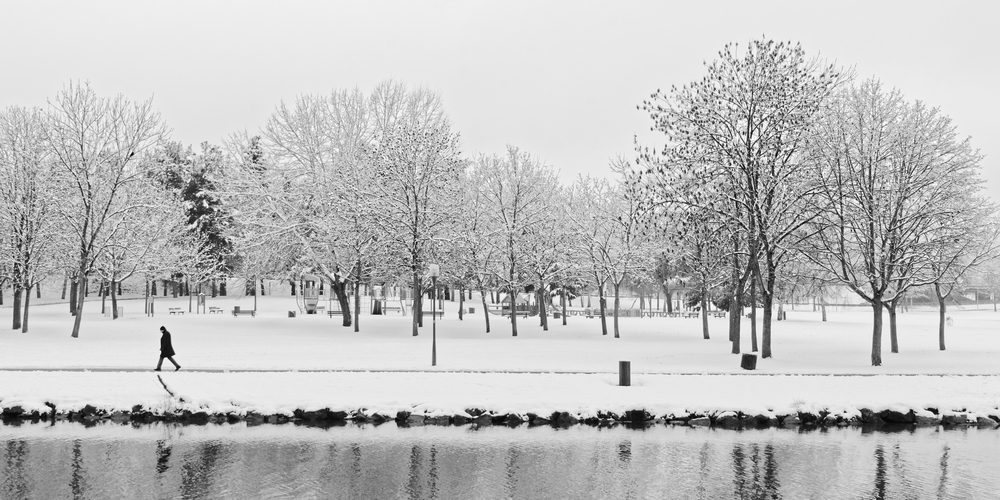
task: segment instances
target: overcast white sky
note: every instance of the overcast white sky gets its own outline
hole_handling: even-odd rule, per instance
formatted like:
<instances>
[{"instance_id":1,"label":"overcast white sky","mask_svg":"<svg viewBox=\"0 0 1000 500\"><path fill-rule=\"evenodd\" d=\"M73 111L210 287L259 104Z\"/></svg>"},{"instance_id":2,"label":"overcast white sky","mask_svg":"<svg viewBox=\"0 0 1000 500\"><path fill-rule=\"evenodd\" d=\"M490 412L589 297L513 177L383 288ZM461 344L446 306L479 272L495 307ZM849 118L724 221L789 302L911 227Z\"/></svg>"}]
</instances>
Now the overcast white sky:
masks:
<instances>
[{"instance_id":1,"label":"overcast white sky","mask_svg":"<svg viewBox=\"0 0 1000 500\"><path fill-rule=\"evenodd\" d=\"M467 154L502 152L507 143L521 147L561 171L567 181L580 173L604 175L609 159L619 153L632 157L634 136L651 143L650 119L635 107L657 88L688 83L703 75L702 61L712 60L725 43L761 37L801 42L806 51L855 68L859 78L875 76L906 95L940 107L987 157L982 164L993 197L1000 201L1000 185L997 106L1000 1L846 1L830 2L776 1L591 2L583 1L432 1L360 2L304 1L197 1L144 2L103 0L6 2L0 13L0 105L44 106L70 80L88 80L102 96L122 93L133 100L153 97L175 140L195 145L203 141L217 143L236 130L258 131L276 104L302 94L357 87L367 92L378 82L391 77L440 92Z\"/></svg>"}]
</instances>

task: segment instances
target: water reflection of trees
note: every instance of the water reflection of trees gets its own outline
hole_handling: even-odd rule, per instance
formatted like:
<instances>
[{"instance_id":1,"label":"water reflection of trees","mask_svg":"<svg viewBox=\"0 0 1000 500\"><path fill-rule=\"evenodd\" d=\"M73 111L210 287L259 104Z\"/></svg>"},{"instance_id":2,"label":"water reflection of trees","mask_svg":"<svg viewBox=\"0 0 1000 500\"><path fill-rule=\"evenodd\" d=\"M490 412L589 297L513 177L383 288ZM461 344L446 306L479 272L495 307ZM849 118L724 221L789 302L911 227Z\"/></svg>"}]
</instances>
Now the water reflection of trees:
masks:
<instances>
[{"instance_id":1,"label":"water reflection of trees","mask_svg":"<svg viewBox=\"0 0 1000 500\"><path fill-rule=\"evenodd\" d=\"M765 445L762 452L758 444L751 444L735 443L731 453L734 477L734 498L759 500L764 499L782 499L778 477L778 468L773 445L769 443ZM763 473L761 473L761 463L763 463Z\"/></svg>"},{"instance_id":2,"label":"water reflection of trees","mask_svg":"<svg viewBox=\"0 0 1000 500\"><path fill-rule=\"evenodd\" d=\"M226 447L219 441L209 441L200 443L182 456L181 475L181 493L184 498L208 498L212 496L212 479L216 476L218 463L223 460L226 453Z\"/></svg>"},{"instance_id":3,"label":"water reflection of trees","mask_svg":"<svg viewBox=\"0 0 1000 500\"><path fill-rule=\"evenodd\" d=\"M3 439L0 444L0 498L96 498L130 496L211 498L223 495L335 498L533 498L553 495L569 498L704 498L770 499L789 498L973 498L991 495L981 487L996 480L969 484L967 460L972 442L982 450L984 435L947 441L895 439L899 435L843 433L824 441L764 433L723 433L692 431L652 436L602 430L592 435L585 429L570 437L534 430L518 435L502 429L470 439L443 429L420 431L410 429L372 439L323 431L312 435L274 433L262 441L228 438L205 431L147 439ZM989 475L976 465L974 474Z\"/></svg>"},{"instance_id":4,"label":"water reflection of trees","mask_svg":"<svg viewBox=\"0 0 1000 500\"><path fill-rule=\"evenodd\" d=\"M27 443L23 440L7 440L5 448L5 458L4 462L5 468L0 475L3 479L2 484L3 498L27 498L29 493L27 479L25 473L25 464L28 460L27 455Z\"/></svg>"},{"instance_id":5,"label":"water reflection of trees","mask_svg":"<svg viewBox=\"0 0 1000 500\"><path fill-rule=\"evenodd\" d=\"M83 456L81 443L81 439L75 439L72 444L71 465L70 488L74 499L84 498L86 488L85 469L83 465Z\"/></svg>"}]
</instances>

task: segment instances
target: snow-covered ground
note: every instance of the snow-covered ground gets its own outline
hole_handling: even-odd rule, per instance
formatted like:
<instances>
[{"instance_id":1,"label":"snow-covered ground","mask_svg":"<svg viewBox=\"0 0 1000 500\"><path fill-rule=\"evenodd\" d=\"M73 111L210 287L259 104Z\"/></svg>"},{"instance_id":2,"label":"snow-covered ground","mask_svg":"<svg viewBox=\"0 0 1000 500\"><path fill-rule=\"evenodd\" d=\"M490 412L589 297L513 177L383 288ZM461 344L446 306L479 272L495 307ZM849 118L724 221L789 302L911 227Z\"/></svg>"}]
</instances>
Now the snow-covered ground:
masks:
<instances>
[{"instance_id":1,"label":"snow-covered ground","mask_svg":"<svg viewBox=\"0 0 1000 500\"><path fill-rule=\"evenodd\" d=\"M485 333L480 302L465 302L478 311L457 320L458 302L445 302L445 316L437 321L437 367L431 367L432 322L429 316L418 337L412 337L409 317L362 315L360 333L340 326L340 319L316 315L287 317L297 307L291 297L259 297L257 317L231 315L233 305L253 309L253 297L208 299L208 305L226 309L226 314L165 314L170 307L188 308L187 299L158 299L155 318L142 314L142 300L123 300L124 317L115 321L101 315L99 302L87 302L80 338L70 338L72 319L65 303L32 307L29 332L0 331L0 406L44 410L47 401L66 411L90 404L108 409L176 407L152 370L158 358L159 325L170 329L181 372L161 372L164 383L190 404L215 413L254 411L265 414L324 408L348 411L362 408L391 415L400 410L450 415L474 407L504 413L567 411L583 415L642 408L659 415L735 410L753 413L830 410L850 413L859 408L968 410L973 413L996 414L1000 401L1000 314L990 310L949 312L955 323L948 330L948 351L938 351L936 311L914 311L899 315L900 354L890 354L888 331L884 334L883 367L870 367L871 323L869 310L829 311L826 324L812 308L788 311L788 321L774 322L773 359L759 359L756 372L741 370L740 357L729 353L725 318L709 318L713 339L701 339L700 320L684 318L620 318L622 338L601 335L599 319L572 315L567 326L552 318L548 333L539 328L537 316L519 320L519 337L511 337L509 324L491 315L492 333ZM631 361L632 387L618 387L618 361ZM744 318L744 352L750 352L749 322ZM0 313L9 322L9 304Z\"/></svg>"}]
</instances>

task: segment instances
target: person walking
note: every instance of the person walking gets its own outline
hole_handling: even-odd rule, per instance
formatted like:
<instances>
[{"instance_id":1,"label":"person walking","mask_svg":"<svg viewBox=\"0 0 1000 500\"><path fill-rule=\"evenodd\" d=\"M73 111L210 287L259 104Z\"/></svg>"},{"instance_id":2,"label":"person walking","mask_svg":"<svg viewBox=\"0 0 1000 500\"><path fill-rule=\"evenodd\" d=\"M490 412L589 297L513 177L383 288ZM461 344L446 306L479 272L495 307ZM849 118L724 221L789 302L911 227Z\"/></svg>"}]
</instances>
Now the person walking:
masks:
<instances>
[{"instance_id":1,"label":"person walking","mask_svg":"<svg viewBox=\"0 0 1000 500\"><path fill-rule=\"evenodd\" d=\"M181 367L173 358L175 352L173 349L171 341L171 335L164 326L160 326L160 330L162 334L160 341L160 354L159 361L154 371L161 371L161 368L164 358L168 359L175 367L175 371L179 370Z\"/></svg>"}]
</instances>

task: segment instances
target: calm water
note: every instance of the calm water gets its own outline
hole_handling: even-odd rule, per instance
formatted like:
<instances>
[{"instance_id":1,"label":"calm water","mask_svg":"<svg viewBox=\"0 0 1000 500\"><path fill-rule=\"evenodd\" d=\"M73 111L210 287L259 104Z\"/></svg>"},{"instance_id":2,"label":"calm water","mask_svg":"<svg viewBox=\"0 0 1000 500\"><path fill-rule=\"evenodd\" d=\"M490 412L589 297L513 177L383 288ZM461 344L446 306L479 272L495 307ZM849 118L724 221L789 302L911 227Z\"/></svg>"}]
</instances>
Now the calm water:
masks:
<instances>
[{"instance_id":1,"label":"calm water","mask_svg":"<svg viewBox=\"0 0 1000 500\"><path fill-rule=\"evenodd\" d=\"M573 427L568 429L495 427L478 429L446 427L399 428L393 424L323 428L290 425L223 425L189 426L154 424L137 427L107 423L88 428L76 423L0 425L0 499L109 498L380 498L502 499L511 498L738 498L830 499L835 498L998 498L1000 485L995 467L1000 459L1000 431L972 429L865 433L858 429L733 431L659 427L643 430Z\"/></svg>"}]
</instances>

